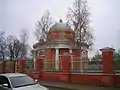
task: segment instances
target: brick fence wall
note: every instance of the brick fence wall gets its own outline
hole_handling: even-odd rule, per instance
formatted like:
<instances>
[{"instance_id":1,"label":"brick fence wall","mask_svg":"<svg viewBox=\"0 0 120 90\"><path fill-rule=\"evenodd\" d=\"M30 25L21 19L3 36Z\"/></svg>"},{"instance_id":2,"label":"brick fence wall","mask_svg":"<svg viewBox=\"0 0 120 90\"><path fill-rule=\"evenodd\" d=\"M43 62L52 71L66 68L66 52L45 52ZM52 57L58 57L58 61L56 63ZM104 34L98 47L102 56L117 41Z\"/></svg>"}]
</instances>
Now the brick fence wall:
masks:
<instances>
[{"instance_id":1,"label":"brick fence wall","mask_svg":"<svg viewBox=\"0 0 120 90\"><path fill-rule=\"evenodd\" d=\"M63 56L61 63L62 67L61 72L53 72L53 73L42 71L42 61L44 60L40 59L37 59L35 62L35 68L34 72L29 72L25 70L25 60L13 61L12 65L12 69L11 72L16 72L16 68L15 64L17 61L18 68L17 72L28 74L30 76L35 79L41 80L63 82L73 83L82 84L100 85L109 86L120 86L120 74L117 74L117 76L114 72L114 66L113 53L114 49L110 48L105 48L101 49L102 53L103 63L103 73L82 73L84 74L78 73L71 73L70 70L71 67L70 62L70 56L64 55L66 56ZM6 63L7 62L3 61L0 64L2 69L0 69L1 70L0 72L3 73L7 73L6 68Z\"/></svg>"}]
</instances>

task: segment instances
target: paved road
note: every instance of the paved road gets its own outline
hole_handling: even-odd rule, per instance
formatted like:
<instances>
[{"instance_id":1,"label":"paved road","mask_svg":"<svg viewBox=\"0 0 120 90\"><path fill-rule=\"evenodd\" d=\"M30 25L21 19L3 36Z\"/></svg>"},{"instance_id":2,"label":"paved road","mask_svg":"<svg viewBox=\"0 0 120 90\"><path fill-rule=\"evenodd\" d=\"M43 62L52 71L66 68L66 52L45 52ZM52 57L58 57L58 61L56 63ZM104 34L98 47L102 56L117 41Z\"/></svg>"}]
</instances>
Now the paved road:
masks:
<instances>
[{"instance_id":1,"label":"paved road","mask_svg":"<svg viewBox=\"0 0 120 90\"><path fill-rule=\"evenodd\" d=\"M62 88L61 88L49 87L48 86L49 90L67 90Z\"/></svg>"},{"instance_id":2,"label":"paved road","mask_svg":"<svg viewBox=\"0 0 120 90\"><path fill-rule=\"evenodd\" d=\"M60 88L52 87L48 86L50 87L46 87L50 89L48 90L76 90L74 89L68 89Z\"/></svg>"},{"instance_id":3,"label":"paved road","mask_svg":"<svg viewBox=\"0 0 120 90\"><path fill-rule=\"evenodd\" d=\"M48 90L120 90L120 88L114 88L110 87L112 88L108 87L109 88L105 87L96 88L92 87L92 88L87 87L89 88L85 87L87 88L74 89L70 89L60 88L48 86L44 86L50 89Z\"/></svg>"},{"instance_id":4,"label":"paved road","mask_svg":"<svg viewBox=\"0 0 120 90\"><path fill-rule=\"evenodd\" d=\"M72 84L68 83L65 83L61 82L63 83L58 82L54 82L44 81L39 81L40 84L43 85L47 86L50 90L116 90L120 90L120 86L119 88L117 87L118 88L114 87L107 87L101 86L87 85L74 84L70 83ZM61 88L58 88L59 87ZM67 89L67 88L68 88L69 89Z\"/></svg>"}]
</instances>

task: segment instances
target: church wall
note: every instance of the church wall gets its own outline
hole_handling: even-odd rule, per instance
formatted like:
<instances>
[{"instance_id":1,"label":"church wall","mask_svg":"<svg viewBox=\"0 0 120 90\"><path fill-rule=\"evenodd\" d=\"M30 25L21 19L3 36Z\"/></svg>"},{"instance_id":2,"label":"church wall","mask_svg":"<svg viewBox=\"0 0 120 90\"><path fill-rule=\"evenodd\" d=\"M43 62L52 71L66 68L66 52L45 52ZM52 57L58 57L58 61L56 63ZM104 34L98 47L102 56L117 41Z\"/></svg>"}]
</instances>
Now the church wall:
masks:
<instances>
[{"instance_id":1,"label":"church wall","mask_svg":"<svg viewBox=\"0 0 120 90\"><path fill-rule=\"evenodd\" d=\"M59 31L53 31L48 33L47 41L48 40L52 41L55 40L55 41L58 40L65 40L63 39L68 40L69 40L73 41L74 39L74 32L72 31L63 31L57 30Z\"/></svg>"},{"instance_id":2,"label":"church wall","mask_svg":"<svg viewBox=\"0 0 120 90\"><path fill-rule=\"evenodd\" d=\"M59 49L59 51L60 53L58 54L62 55L67 52L69 52L69 49Z\"/></svg>"},{"instance_id":3,"label":"church wall","mask_svg":"<svg viewBox=\"0 0 120 90\"><path fill-rule=\"evenodd\" d=\"M80 50L78 49L73 49L73 59L80 59Z\"/></svg>"},{"instance_id":4,"label":"church wall","mask_svg":"<svg viewBox=\"0 0 120 90\"><path fill-rule=\"evenodd\" d=\"M55 49L49 49L51 48L47 49L46 48L45 59L48 61L55 61Z\"/></svg>"},{"instance_id":5,"label":"church wall","mask_svg":"<svg viewBox=\"0 0 120 90\"><path fill-rule=\"evenodd\" d=\"M74 40L74 33L70 31L64 31L64 38L65 38L72 41Z\"/></svg>"},{"instance_id":6,"label":"church wall","mask_svg":"<svg viewBox=\"0 0 120 90\"><path fill-rule=\"evenodd\" d=\"M48 36L47 39L48 41L59 40L60 38L60 32L59 31L55 31L53 32L49 32L47 36Z\"/></svg>"},{"instance_id":7,"label":"church wall","mask_svg":"<svg viewBox=\"0 0 120 90\"><path fill-rule=\"evenodd\" d=\"M58 31L54 31L52 35L54 36L52 37L56 40L59 40L60 38L60 32Z\"/></svg>"},{"instance_id":8,"label":"church wall","mask_svg":"<svg viewBox=\"0 0 120 90\"><path fill-rule=\"evenodd\" d=\"M55 58L55 49L46 49L45 53L46 51L45 56L45 58L43 62L44 64L44 69L47 70L54 70L55 68L55 62L54 64Z\"/></svg>"}]
</instances>

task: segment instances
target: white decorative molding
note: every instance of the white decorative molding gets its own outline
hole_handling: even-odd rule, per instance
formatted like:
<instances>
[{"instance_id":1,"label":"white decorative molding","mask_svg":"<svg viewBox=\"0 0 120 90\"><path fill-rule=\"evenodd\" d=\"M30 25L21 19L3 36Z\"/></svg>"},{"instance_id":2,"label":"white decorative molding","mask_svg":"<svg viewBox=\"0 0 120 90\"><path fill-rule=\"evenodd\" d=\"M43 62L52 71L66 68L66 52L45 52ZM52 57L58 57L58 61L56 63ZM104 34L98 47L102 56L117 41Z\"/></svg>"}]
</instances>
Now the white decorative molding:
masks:
<instances>
[{"instance_id":1,"label":"white decorative molding","mask_svg":"<svg viewBox=\"0 0 120 90\"><path fill-rule=\"evenodd\" d=\"M55 69L58 70L59 70L59 49L57 47L55 50Z\"/></svg>"},{"instance_id":2,"label":"white decorative molding","mask_svg":"<svg viewBox=\"0 0 120 90\"><path fill-rule=\"evenodd\" d=\"M73 69L73 55L71 55L71 60L72 64L71 65L71 69ZM69 49L69 53L72 54L73 53L72 49Z\"/></svg>"}]
</instances>

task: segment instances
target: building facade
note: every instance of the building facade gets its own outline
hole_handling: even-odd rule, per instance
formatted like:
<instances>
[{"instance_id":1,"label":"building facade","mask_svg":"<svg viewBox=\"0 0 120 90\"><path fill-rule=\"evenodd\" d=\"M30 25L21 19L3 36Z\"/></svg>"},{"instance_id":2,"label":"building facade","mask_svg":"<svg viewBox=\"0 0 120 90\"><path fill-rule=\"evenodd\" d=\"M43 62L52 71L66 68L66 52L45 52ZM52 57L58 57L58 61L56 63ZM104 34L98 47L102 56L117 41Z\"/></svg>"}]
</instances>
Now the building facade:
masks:
<instances>
[{"instance_id":1,"label":"building facade","mask_svg":"<svg viewBox=\"0 0 120 90\"><path fill-rule=\"evenodd\" d=\"M35 57L36 59L41 58L43 61L43 69L46 70L61 70L62 66L61 68L61 59L64 54L65 56L65 54L70 56L71 58L71 70L82 70L87 69L88 61L88 55L87 48L88 48L87 44L82 44L81 49L82 49L82 53L80 50L80 46L75 40L75 33L68 24L62 22L62 20L60 20L59 23L56 23L52 26L51 27L47 33L46 40L47 41L42 40L37 43L33 46L35 54Z\"/></svg>"}]
</instances>

